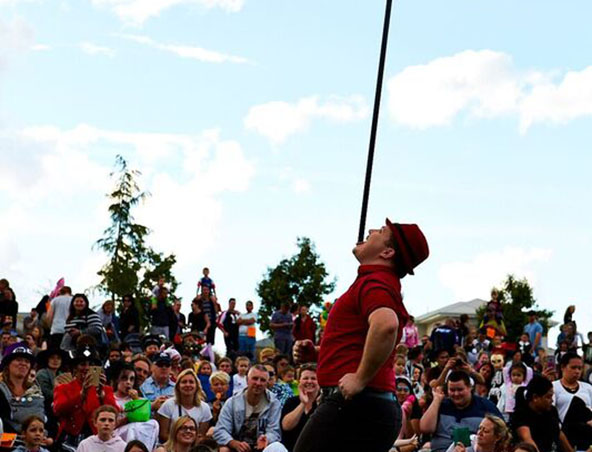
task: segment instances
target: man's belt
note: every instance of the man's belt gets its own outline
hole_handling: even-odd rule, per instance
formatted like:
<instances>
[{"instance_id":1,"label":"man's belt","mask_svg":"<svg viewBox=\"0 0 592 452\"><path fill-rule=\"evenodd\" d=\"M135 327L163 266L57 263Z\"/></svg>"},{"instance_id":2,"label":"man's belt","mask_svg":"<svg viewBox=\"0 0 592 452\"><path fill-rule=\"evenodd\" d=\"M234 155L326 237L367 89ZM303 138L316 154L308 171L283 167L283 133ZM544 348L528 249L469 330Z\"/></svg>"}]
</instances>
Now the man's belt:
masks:
<instances>
[{"instance_id":1,"label":"man's belt","mask_svg":"<svg viewBox=\"0 0 592 452\"><path fill-rule=\"evenodd\" d=\"M396 399L393 393L389 392L381 391L371 388L367 387L362 390L358 395L370 397L377 398L389 401L395 401ZM321 394L322 400L336 395L341 394L340 388L337 386L332 386L328 387L321 387Z\"/></svg>"}]
</instances>

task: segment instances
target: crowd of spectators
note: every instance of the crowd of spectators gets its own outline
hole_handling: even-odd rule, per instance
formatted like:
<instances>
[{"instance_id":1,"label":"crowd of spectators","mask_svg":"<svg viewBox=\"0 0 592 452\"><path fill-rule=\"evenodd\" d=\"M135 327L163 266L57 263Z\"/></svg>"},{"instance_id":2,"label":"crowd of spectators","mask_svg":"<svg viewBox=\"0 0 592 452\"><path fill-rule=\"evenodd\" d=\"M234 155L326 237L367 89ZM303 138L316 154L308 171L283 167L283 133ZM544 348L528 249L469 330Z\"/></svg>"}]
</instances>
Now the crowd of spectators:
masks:
<instances>
[{"instance_id":1,"label":"crowd of spectators","mask_svg":"<svg viewBox=\"0 0 592 452\"><path fill-rule=\"evenodd\" d=\"M88 297L62 285L54 296L45 296L21 324L17 325L18 302L7 280L0 280L0 319L2 323L0 374L0 414L3 439L19 452L74 451L188 452L193 451L293 451L301 431L322 401L314 363L295 363L291 352L295 341L318 341L323 334L307 307L285 304L269 319L274 347L256 349L257 315L250 300L240 313L233 297L223 311L208 269L204 269L188 317L181 313L183 303L169 293L165 279L159 279L146 306L149 325L142 325L136 300L127 295L117 302L107 301L96 311L90 308ZM544 347L543 327L532 311L520 337L510 342L505 328L501 305L493 291L481 325L472 325L467 316L447 319L433 328L429 335L420 335L412 315L404 326L394 363L397 399L402 411L402 426L392 451L481 452L571 452L588 450L592 445L592 332L586 343L576 327L574 306L568 307L553 354ZM217 329L224 339L225 356L218 355L213 348Z\"/></svg>"}]
</instances>

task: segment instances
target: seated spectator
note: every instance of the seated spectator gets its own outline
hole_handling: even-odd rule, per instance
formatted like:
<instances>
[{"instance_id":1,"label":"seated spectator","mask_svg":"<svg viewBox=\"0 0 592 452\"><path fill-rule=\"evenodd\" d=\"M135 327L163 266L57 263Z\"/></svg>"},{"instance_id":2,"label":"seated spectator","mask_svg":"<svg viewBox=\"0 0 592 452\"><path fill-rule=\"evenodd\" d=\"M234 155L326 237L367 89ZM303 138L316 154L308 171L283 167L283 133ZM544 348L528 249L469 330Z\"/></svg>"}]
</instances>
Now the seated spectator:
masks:
<instances>
[{"instance_id":1,"label":"seated spectator","mask_svg":"<svg viewBox=\"0 0 592 452\"><path fill-rule=\"evenodd\" d=\"M423 414L413 391L412 383L407 377L401 376L397 376L396 381L396 396L402 411L402 426L399 434L399 438L402 439L410 438L420 433L419 428L419 422Z\"/></svg>"},{"instance_id":2,"label":"seated spectator","mask_svg":"<svg viewBox=\"0 0 592 452\"><path fill-rule=\"evenodd\" d=\"M22 343L10 345L5 351L0 366L1 375L0 388L0 416L2 420L5 433L20 433L24 421L33 414L39 414L44 412L44 398L42 392L37 383L30 381L29 377L35 358L29 349Z\"/></svg>"},{"instance_id":3,"label":"seated spectator","mask_svg":"<svg viewBox=\"0 0 592 452\"><path fill-rule=\"evenodd\" d=\"M562 357L560 364L562 378L553 382L554 392L554 402L558 412L563 431L570 443L577 451L586 450L592 446L592 385L585 382L578 381L582 373L583 367L583 359L575 353L570 352Z\"/></svg>"},{"instance_id":4,"label":"seated spectator","mask_svg":"<svg viewBox=\"0 0 592 452\"><path fill-rule=\"evenodd\" d=\"M90 308L88 298L83 294L80 293L73 296L69 308L69 314L66 320L65 329L65 333L62 339L60 348L67 351L72 351L76 349L77 341L81 335L88 335L94 338L97 343L102 344L106 343L103 339L104 330L100 318L97 313Z\"/></svg>"},{"instance_id":5,"label":"seated spectator","mask_svg":"<svg viewBox=\"0 0 592 452\"><path fill-rule=\"evenodd\" d=\"M231 359L227 357L222 357L217 363L217 369L220 371L227 373L229 376L232 375L233 365L233 363Z\"/></svg>"},{"instance_id":6,"label":"seated spectator","mask_svg":"<svg viewBox=\"0 0 592 452\"><path fill-rule=\"evenodd\" d=\"M226 372L220 371L216 371L210 377L210 386L214 396L214 400L209 403L212 413L211 425L216 425L221 409L226 401L232 394L230 390L230 377Z\"/></svg>"},{"instance_id":7,"label":"seated spectator","mask_svg":"<svg viewBox=\"0 0 592 452\"><path fill-rule=\"evenodd\" d=\"M103 326L110 341L115 341L120 342L119 329L119 319L115 312L115 308L114 304L112 300L106 300L103 304L97 313L99 316Z\"/></svg>"},{"instance_id":8,"label":"seated spectator","mask_svg":"<svg viewBox=\"0 0 592 452\"><path fill-rule=\"evenodd\" d=\"M486 414L480 424L476 435L470 446L466 447L461 441L456 444L451 444L446 452L508 452L511 436L508 428L504 420L490 414Z\"/></svg>"},{"instance_id":9,"label":"seated spectator","mask_svg":"<svg viewBox=\"0 0 592 452\"><path fill-rule=\"evenodd\" d=\"M196 422L191 416L183 415L177 419L172 425L169 438L165 444L156 448L154 452L190 452L197 442L197 438L198 426Z\"/></svg>"},{"instance_id":10,"label":"seated spectator","mask_svg":"<svg viewBox=\"0 0 592 452\"><path fill-rule=\"evenodd\" d=\"M204 437L209 425L212 416L210 408L205 401L205 395L202 389L198 378L193 370L188 369L181 372L177 381L174 387L174 397L165 401L158 411L157 418L160 425L160 435L161 441L167 441L169 436L170 428L171 424L179 417L186 415L194 419L198 427L197 438L200 439Z\"/></svg>"},{"instance_id":11,"label":"seated spectator","mask_svg":"<svg viewBox=\"0 0 592 452\"><path fill-rule=\"evenodd\" d=\"M461 370L455 370L450 373L447 379L448 396L445 397L442 388L438 386L433 389L433 400L420 421L420 431L425 434L433 434L431 444L432 451L445 451L453 441L453 432L455 428L464 427L468 429L470 433L476 434L482 419L488 413L492 414L501 418L503 416L491 401L472 394L471 381L469 375Z\"/></svg>"},{"instance_id":12,"label":"seated spectator","mask_svg":"<svg viewBox=\"0 0 592 452\"><path fill-rule=\"evenodd\" d=\"M224 404L217 424L214 430L214 438L220 446L220 452L228 452L232 450L243 452L253 449L265 450L266 452L286 450L279 442L281 438L280 424L280 403L266 388L269 378L269 374L266 368L260 365L255 365L250 370L248 376L248 387L240 393L233 396Z\"/></svg>"},{"instance_id":13,"label":"seated spectator","mask_svg":"<svg viewBox=\"0 0 592 452\"><path fill-rule=\"evenodd\" d=\"M450 358L450 354L448 350L443 349L435 351L434 355L436 364L437 365L426 370L426 378L428 385L434 380L438 379L443 370Z\"/></svg>"},{"instance_id":14,"label":"seated spectator","mask_svg":"<svg viewBox=\"0 0 592 452\"><path fill-rule=\"evenodd\" d=\"M305 364L300 369L300 378L298 388L298 396L291 397L287 400L282 409L281 419L282 437L282 443L288 451L292 451L300 434L309 418L315 410L317 406L317 401L320 391L320 387L317 380L316 367L312 364Z\"/></svg>"},{"instance_id":15,"label":"seated spectator","mask_svg":"<svg viewBox=\"0 0 592 452\"><path fill-rule=\"evenodd\" d=\"M551 452L555 447L559 447L563 452L574 452L566 436L561 430L559 416L557 410L553 405L553 384L546 378L536 374L525 388L519 388L516 395L516 408L511 417L511 423L515 438L533 445L541 452Z\"/></svg>"},{"instance_id":16,"label":"seated spectator","mask_svg":"<svg viewBox=\"0 0 592 452\"><path fill-rule=\"evenodd\" d=\"M396 355L395 359L394 360L394 371L396 376L403 376L408 377L407 366L407 360L405 356L401 355Z\"/></svg>"},{"instance_id":17,"label":"seated spectator","mask_svg":"<svg viewBox=\"0 0 592 452\"><path fill-rule=\"evenodd\" d=\"M59 379L55 388L53 410L59 421L58 440L71 448L76 448L82 439L96 433L96 428L92 417L95 410L102 405L106 404L115 407L117 406L113 393L113 389L107 385L105 374L101 372L99 384L95 382L89 372L90 366L101 366L101 361L96 351L91 346L84 346L78 348L73 355L72 364L74 371L74 378L69 382L60 384Z\"/></svg>"},{"instance_id":18,"label":"seated spectator","mask_svg":"<svg viewBox=\"0 0 592 452\"><path fill-rule=\"evenodd\" d=\"M175 391L175 385L170 377L171 367L171 359L168 354L160 353L155 358L151 370L151 376L144 381L140 388L145 397L152 402L152 411L157 411L167 399L173 396Z\"/></svg>"},{"instance_id":19,"label":"seated spectator","mask_svg":"<svg viewBox=\"0 0 592 452\"><path fill-rule=\"evenodd\" d=\"M114 433L116 423L117 413L116 408L110 405L103 405L95 410L93 417L93 422L97 433L81 441L76 452L95 452L100 451L119 452L123 452L126 447L126 442Z\"/></svg>"},{"instance_id":20,"label":"seated spectator","mask_svg":"<svg viewBox=\"0 0 592 452\"><path fill-rule=\"evenodd\" d=\"M135 440L128 442L124 451L125 452L150 452L148 449L145 444L138 440Z\"/></svg>"},{"instance_id":21,"label":"seated spectator","mask_svg":"<svg viewBox=\"0 0 592 452\"><path fill-rule=\"evenodd\" d=\"M430 387L443 386L447 378L452 371L459 370L464 371L473 381L473 383L485 383L484 377L473 369L468 363L464 355L459 351L457 355L450 358L447 362L444 368L437 379L430 382Z\"/></svg>"},{"instance_id":22,"label":"seated spectator","mask_svg":"<svg viewBox=\"0 0 592 452\"><path fill-rule=\"evenodd\" d=\"M157 421L153 419L148 419L144 421L136 421L130 422L131 413L129 416L126 409L127 404L133 400L143 401L148 404L151 403L146 399L141 399L136 386L136 377L133 365L120 362L112 365L112 386L114 389L114 396L120 411L117 418L116 428L115 433L127 442L137 439L153 448L158 439L159 425Z\"/></svg>"},{"instance_id":23,"label":"seated spectator","mask_svg":"<svg viewBox=\"0 0 592 452\"><path fill-rule=\"evenodd\" d=\"M57 421L53 413L52 407L57 376L63 373L62 368L65 364L67 360L67 354L59 348L49 348L51 349L41 351L37 356L37 369L36 380L43 394L45 402L45 412L48 418L46 422L46 427L51 437L55 437L57 430Z\"/></svg>"},{"instance_id":24,"label":"seated spectator","mask_svg":"<svg viewBox=\"0 0 592 452\"><path fill-rule=\"evenodd\" d=\"M278 372L279 378L280 378L279 383L288 386L293 395L297 395L298 383L295 379L295 369L291 366L287 366L280 372Z\"/></svg>"},{"instance_id":25,"label":"seated spectator","mask_svg":"<svg viewBox=\"0 0 592 452\"><path fill-rule=\"evenodd\" d=\"M235 359L235 366L238 372L232 377L233 387L233 395L242 391L247 385L247 375L249 368L250 364L250 360L245 356L241 356Z\"/></svg>"},{"instance_id":26,"label":"seated spectator","mask_svg":"<svg viewBox=\"0 0 592 452\"><path fill-rule=\"evenodd\" d=\"M289 398L294 396L291 389L287 385L278 383L277 380L277 374L276 370L273 365L267 364L263 366L267 370L269 378L267 383L267 387L273 395L277 398L280 403L282 407Z\"/></svg>"},{"instance_id":27,"label":"seated spectator","mask_svg":"<svg viewBox=\"0 0 592 452\"><path fill-rule=\"evenodd\" d=\"M44 423L43 419L37 415L31 415L22 424L22 439L23 443L13 449L13 452L48 452L47 448L41 447L45 445L46 439Z\"/></svg>"},{"instance_id":28,"label":"seated spectator","mask_svg":"<svg viewBox=\"0 0 592 452\"><path fill-rule=\"evenodd\" d=\"M150 360L146 357L142 355L138 355L132 359L132 364L134 368L136 376L136 386L141 387L142 385L151 374L151 370L152 364Z\"/></svg>"}]
</instances>

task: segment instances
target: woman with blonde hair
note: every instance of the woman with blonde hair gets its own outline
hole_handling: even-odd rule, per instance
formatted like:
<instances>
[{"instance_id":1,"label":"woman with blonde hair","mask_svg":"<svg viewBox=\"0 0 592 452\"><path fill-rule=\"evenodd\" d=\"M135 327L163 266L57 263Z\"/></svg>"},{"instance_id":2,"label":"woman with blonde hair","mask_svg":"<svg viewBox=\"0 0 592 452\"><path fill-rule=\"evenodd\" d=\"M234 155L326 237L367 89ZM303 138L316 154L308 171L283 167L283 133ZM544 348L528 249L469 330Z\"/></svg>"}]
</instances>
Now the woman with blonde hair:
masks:
<instances>
[{"instance_id":1,"label":"woman with blonde hair","mask_svg":"<svg viewBox=\"0 0 592 452\"><path fill-rule=\"evenodd\" d=\"M486 414L481 422L476 436L472 441L470 446L466 446L462 443L451 444L446 452L508 452L511 438L510 430L504 420L499 417L490 414Z\"/></svg>"},{"instance_id":2,"label":"woman with blonde hair","mask_svg":"<svg viewBox=\"0 0 592 452\"><path fill-rule=\"evenodd\" d=\"M172 425L169 438L163 446L156 448L154 452L188 452L198 443L198 425L194 418L184 415L176 419L176 420Z\"/></svg>"},{"instance_id":3,"label":"woman with blonde hair","mask_svg":"<svg viewBox=\"0 0 592 452\"><path fill-rule=\"evenodd\" d=\"M175 397L167 400L160 408L157 413L157 417L160 427L160 437L161 441L167 441L169 437L171 423L183 416L188 416L195 421L198 428L197 437L202 438L205 434L207 430L209 422L212 418L211 409L205 401L205 396L198 378L195 372L191 369L186 369L179 373L174 389Z\"/></svg>"}]
</instances>

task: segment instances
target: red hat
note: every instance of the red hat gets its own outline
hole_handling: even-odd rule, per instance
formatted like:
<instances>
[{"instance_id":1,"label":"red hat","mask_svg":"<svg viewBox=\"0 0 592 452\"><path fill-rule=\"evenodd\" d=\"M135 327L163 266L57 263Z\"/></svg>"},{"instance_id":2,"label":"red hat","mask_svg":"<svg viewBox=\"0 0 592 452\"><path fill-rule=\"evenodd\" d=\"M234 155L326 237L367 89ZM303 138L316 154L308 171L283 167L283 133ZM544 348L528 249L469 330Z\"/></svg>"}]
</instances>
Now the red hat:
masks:
<instances>
[{"instance_id":1,"label":"red hat","mask_svg":"<svg viewBox=\"0 0 592 452\"><path fill-rule=\"evenodd\" d=\"M407 274L414 274L413 269L426 259L429 255L429 248L425 236L416 224L406 224L392 223L387 217L386 223L393 235L395 246L395 259L400 265L401 274L399 275L401 278ZM397 259L397 253L399 256Z\"/></svg>"}]
</instances>

